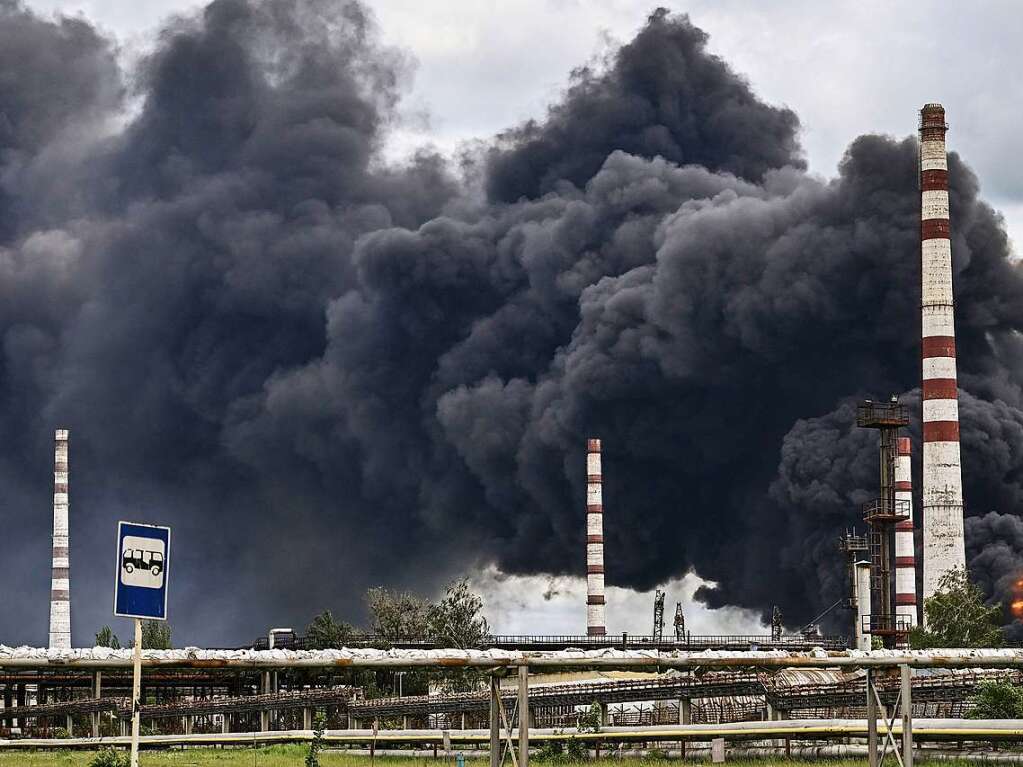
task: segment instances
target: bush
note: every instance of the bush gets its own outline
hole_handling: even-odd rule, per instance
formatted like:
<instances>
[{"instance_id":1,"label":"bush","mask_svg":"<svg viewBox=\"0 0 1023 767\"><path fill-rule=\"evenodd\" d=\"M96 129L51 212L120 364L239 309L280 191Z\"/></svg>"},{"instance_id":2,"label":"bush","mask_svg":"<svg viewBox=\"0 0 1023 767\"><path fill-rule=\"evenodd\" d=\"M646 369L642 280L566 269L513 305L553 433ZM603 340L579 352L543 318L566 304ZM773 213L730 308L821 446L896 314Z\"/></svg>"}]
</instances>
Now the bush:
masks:
<instances>
[{"instance_id":1,"label":"bush","mask_svg":"<svg viewBox=\"0 0 1023 767\"><path fill-rule=\"evenodd\" d=\"M966 713L966 718L975 719L1016 719L1023 718L1023 689L1007 682L989 681L980 684L975 695L970 698L972 708Z\"/></svg>"},{"instance_id":2,"label":"bush","mask_svg":"<svg viewBox=\"0 0 1023 767\"><path fill-rule=\"evenodd\" d=\"M305 759L305 767L320 767L320 763L318 758L318 754L322 747L326 723L326 717L323 712L317 712L314 725L314 736Z\"/></svg>"},{"instance_id":3,"label":"bush","mask_svg":"<svg viewBox=\"0 0 1023 767\"><path fill-rule=\"evenodd\" d=\"M567 755L570 760L575 761L581 761L588 758L588 752L587 745L584 741L574 738L568 740L567 749Z\"/></svg>"},{"instance_id":4,"label":"bush","mask_svg":"<svg viewBox=\"0 0 1023 767\"><path fill-rule=\"evenodd\" d=\"M112 748L106 748L95 756L89 764L89 767L129 767L130 759L129 755L118 751Z\"/></svg>"},{"instance_id":5,"label":"bush","mask_svg":"<svg viewBox=\"0 0 1023 767\"><path fill-rule=\"evenodd\" d=\"M564 759L564 743L560 740L549 740L543 742L537 752L537 758L544 761L559 760ZM562 730L555 730L556 735L562 735Z\"/></svg>"}]
</instances>

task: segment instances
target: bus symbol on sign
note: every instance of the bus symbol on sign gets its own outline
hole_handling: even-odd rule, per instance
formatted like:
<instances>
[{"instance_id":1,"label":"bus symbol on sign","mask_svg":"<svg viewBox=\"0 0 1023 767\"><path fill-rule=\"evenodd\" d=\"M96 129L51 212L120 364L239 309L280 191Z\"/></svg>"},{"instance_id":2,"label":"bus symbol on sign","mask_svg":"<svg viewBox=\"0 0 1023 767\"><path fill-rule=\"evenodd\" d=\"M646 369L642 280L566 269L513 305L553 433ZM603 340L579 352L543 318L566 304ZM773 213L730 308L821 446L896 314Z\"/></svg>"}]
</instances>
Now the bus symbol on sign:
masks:
<instances>
[{"instance_id":1,"label":"bus symbol on sign","mask_svg":"<svg viewBox=\"0 0 1023 767\"><path fill-rule=\"evenodd\" d=\"M163 540L136 536L125 536L122 542L121 563L121 580L124 585L158 589L162 587L164 578L165 545Z\"/></svg>"},{"instance_id":2,"label":"bus symbol on sign","mask_svg":"<svg viewBox=\"0 0 1023 767\"><path fill-rule=\"evenodd\" d=\"M167 586L170 563L170 527L123 522L118 522L118 538L115 581L114 614L123 617L159 620L166 620Z\"/></svg>"}]
</instances>

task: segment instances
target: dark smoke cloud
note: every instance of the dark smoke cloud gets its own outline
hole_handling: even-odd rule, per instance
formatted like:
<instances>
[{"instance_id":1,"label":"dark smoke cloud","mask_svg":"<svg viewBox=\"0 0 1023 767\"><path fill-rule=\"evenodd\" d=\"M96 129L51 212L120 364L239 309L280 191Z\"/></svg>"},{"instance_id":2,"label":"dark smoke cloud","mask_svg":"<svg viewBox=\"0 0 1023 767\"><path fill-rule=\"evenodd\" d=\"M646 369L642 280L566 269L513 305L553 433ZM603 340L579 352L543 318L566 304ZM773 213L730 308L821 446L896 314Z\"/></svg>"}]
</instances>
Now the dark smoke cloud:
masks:
<instances>
[{"instance_id":1,"label":"dark smoke cloud","mask_svg":"<svg viewBox=\"0 0 1023 767\"><path fill-rule=\"evenodd\" d=\"M492 199L510 202L550 192L566 182L582 188L592 177L615 149L646 157L660 156L676 164L694 164L759 180L767 170L785 165L802 167L796 135L799 120L792 111L768 106L755 97L748 85L719 58L706 52L707 34L688 23L680 23L664 9L658 9L633 41L616 51L604 70L581 67L573 73L573 82L564 100L553 106L544 122L530 121L503 134L489 158L487 189Z\"/></svg>"},{"instance_id":2,"label":"dark smoke cloud","mask_svg":"<svg viewBox=\"0 0 1023 767\"><path fill-rule=\"evenodd\" d=\"M705 36L686 19L660 12L600 70L581 71L545 121L509 130L465 180L427 152L398 167L379 158L412 62L381 44L363 6L322 0L216 0L196 16L171 22L137 72L79 66L72 55L46 62L49 78L91 78L73 109L59 90L1 97L11 126L88 117L98 127L71 138L57 130L0 157L0 199L14 212L0 238L3 537L0 578L26 586L0 595L0 641L41 641L45 636L52 428L72 428L74 628L80 642L105 621L113 523L119 516L175 525L172 613L180 642L239 642L285 622L300 625L325 606L357 618L362 589L378 583L429 591L451 576L494 561L507 573L579 573L583 559L584 439L604 438L609 582L645 589L691 568L720 585L705 600L764 609L776 603L793 622L806 619L843 589L833 542L877 483L873 437L850 427L856 397L911 391L919 379L916 142L869 135L854 140L835 180L808 177L800 163L794 114L761 103L743 80L705 50ZM978 181L954 154L951 160L967 500L971 512L1013 511L1020 474L1019 330L1023 284L997 215L978 198ZM71 22L42 20L7 3L0 36L22 24L58 40ZM84 60L110 62L112 46L80 21ZM141 108L114 130L123 81L133 83ZM44 65L29 57L9 62L29 73Z\"/></svg>"}]
</instances>

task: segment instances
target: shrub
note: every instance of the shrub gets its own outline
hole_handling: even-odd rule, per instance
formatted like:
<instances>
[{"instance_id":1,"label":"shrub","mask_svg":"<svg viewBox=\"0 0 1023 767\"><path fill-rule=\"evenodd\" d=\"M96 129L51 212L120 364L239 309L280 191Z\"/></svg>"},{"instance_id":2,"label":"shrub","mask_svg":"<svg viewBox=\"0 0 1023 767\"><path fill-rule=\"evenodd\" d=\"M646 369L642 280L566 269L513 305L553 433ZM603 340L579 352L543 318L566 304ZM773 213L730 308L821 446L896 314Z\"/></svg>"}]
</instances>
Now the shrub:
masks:
<instances>
[{"instance_id":1,"label":"shrub","mask_svg":"<svg viewBox=\"0 0 1023 767\"><path fill-rule=\"evenodd\" d=\"M305 767L321 767L318 758L318 754L322 747L326 721L326 717L323 712L317 712L314 725L314 735L309 747L305 760Z\"/></svg>"},{"instance_id":2,"label":"shrub","mask_svg":"<svg viewBox=\"0 0 1023 767\"><path fill-rule=\"evenodd\" d=\"M965 716L971 719L1014 719L1023 718L1023 689L1007 682L989 681L980 684L975 695L970 698L971 708Z\"/></svg>"},{"instance_id":3,"label":"shrub","mask_svg":"<svg viewBox=\"0 0 1023 767\"><path fill-rule=\"evenodd\" d=\"M130 758L128 754L120 752L112 748L107 748L95 755L88 767L129 767Z\"/></svg>"}]
</instances>

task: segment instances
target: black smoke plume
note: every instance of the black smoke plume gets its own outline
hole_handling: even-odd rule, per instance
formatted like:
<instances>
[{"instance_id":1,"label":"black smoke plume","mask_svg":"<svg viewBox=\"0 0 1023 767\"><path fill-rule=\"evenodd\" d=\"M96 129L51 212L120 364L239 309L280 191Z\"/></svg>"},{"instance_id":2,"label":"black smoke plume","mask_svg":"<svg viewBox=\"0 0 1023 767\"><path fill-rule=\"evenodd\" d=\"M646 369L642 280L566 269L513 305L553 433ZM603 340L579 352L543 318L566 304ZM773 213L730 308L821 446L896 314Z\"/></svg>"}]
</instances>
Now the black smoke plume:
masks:
<instances>
[{"instance_id":1,"label":"black smoke plume","mask_svg":"<svg viewBox=\"0 0 1023 767\"><path fill-rule=\"evenodd\" d=\"M826 181L804 173L793 112L764 104L725 63L705 52L706 36L685 18L660 11L600 69L582 69L544 120L509 129L461 177L442 159L425 151L399 167L380 158L413 63L381 43L365 7L325 0L216 0L195 16L172 20L138 70L119 71L113 45L83 21L43 20L8 0L0 0L0 72L0 132L0 378L1 582L24 586L0 591L0 641L42 643L46 629L52 429L71 428L73 618L78 643L106 622L114 520L127 518L175 525L171 612L177 641L215 643L245 641L273 624L302 624L323 607L353 614L367 584L431 589L453 575L492 562L508 573L580 573L583 561L585 437L604 438L608 582L645 589L692 568L720 585L703 598L807 619L843 589L833 542L877 482L875 445L850 425L857 396L912 392L919 378L918 198L915 140L867 136L853 140L836 178ZM970 513L1014 512L1022 466L1020 375L1023 284L997 214L978 198L978 181L956 155L950 157L967 502ZM1010 531L994 525L973 562L1004 542ZM3 41L30 39L43 55L18 55Z\"/></svg>"}]
</instances>

